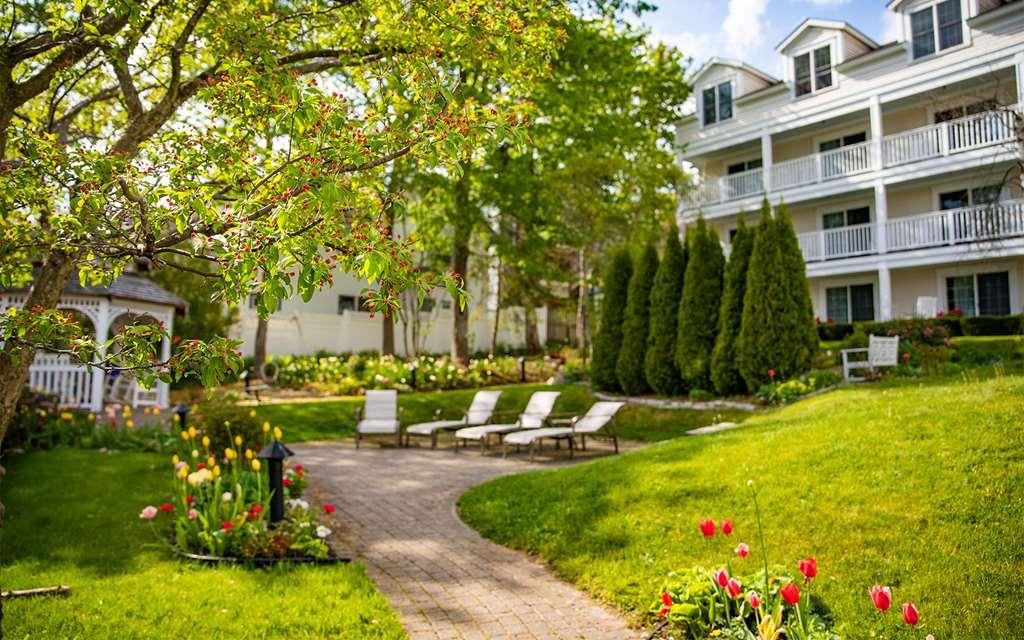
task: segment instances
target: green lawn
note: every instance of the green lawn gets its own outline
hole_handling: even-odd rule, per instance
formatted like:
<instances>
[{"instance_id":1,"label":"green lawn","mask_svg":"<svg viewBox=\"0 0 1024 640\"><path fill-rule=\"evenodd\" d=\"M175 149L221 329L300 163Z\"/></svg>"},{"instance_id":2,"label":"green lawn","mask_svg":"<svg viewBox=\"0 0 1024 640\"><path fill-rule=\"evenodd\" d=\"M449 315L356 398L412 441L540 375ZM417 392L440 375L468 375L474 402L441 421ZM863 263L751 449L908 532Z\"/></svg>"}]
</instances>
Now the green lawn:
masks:
<instances>
[{"instance_id":1,"label":"green lawn","mask_svg":"<svg viewBox=\"0 0 1024 640\"><path fill-rule=\"evenodd\" d=\"M4 631L7 638L317 638L399 639L406 637L393 613L357 564L325 567L281 567L269 570L201 567L175 559L167 549L155 543L154 533L137 515L145 504L159 503L168 495L167 459L151 454L58 449L7 458L2 497L7 509L7 521L0 533L0 579L5 590L66 584L72 588L71 596L11 600L4 603Z\"/></svg>"},{"instance_id":2,"label":"green lawn","mask_svg":"<svg viewBox=\"0 0 1024 640\"><path fill-rule=\"evenodd\" d=\"M291 442L354 436L354 410L362 404L362 398L354 397L349 399L315 402L268 404L256 408L260 417L282 427L285 432L285 440ZM654 442L676 437L687 430L708 425L716 421L742 421L750 412L735 410L661 410L638 406L629 406L622 409L613 424L617 434L624 439ZM577 414L584 412L595 401L588 388L582 385L518 385L505 387L497 408L504 418L512 420L526 405L531 393L542 390L559 390L561 394L555 407L555 413ZM401 394L398 401L404 410L403 421L406 425L434 419L434 411L442 409L442 417L459 418L469 405L476 390L469 390Z\"/></svg>"},{"instance_id":3,"label":"green lawn","mask_svg":"<svg viewBox=\"0 0 1024 640\"><path fill-rule=\"evenodd\" d=\"M922 608L922 634L916 637L892 614L884 638L920 638L927 632L942 640L1019 639L1024 631L1024 547L1021 534L1024 511L1024 376L966 376L929 382L900 380L845 388L772 412L751 417L740 429L705 437L679 439L643 450L574 467L500 478L470 490L459 503L464 519L488 537L506 545L539 554L562 576L631 614L649 607L669 571L697 566L722 566L731 547L743 540L759 558L749 480L758 487L770 562L795 570L796 561L810 553L818 557L821 572L813 588L832 609L844 639L868 638L879 621L866 592L876 582L894 587L894 607L911 600ZM737 529L731 539L708 544L699 538L697 522L706 517L734 519Z\"/></svg>"}]
</instances>

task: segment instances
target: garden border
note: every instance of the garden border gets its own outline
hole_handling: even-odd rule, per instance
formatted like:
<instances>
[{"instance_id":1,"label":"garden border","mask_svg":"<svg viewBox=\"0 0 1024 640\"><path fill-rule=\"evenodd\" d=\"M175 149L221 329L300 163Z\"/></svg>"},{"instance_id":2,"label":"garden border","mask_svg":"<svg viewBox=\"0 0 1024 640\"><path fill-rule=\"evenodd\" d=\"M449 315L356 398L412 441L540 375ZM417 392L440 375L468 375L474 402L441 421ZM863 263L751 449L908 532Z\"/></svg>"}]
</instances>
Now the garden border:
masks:
<instances>
[{"instance_id":1,"label":"garden border","mask_svg":"<svg viewBox=\"0 0 1024 640\"><path fill-rule=\"evenodd\" d=\"M685 400L670 400L609 394L592 389L593 395L600 400L607 401L623 401L629 404L643 405L663 409L686 409L705 410L722 409L726 408L753 411L764 409L759 405L745 402L725 400L718 400L699 402Z\"/></svg>"},{"instance_id":2,"label":"garden border","mask_svg":"<svg viewBox=\"0 0 1024 640\"><path fill-rule=\"evenodd\" d=\"M346 564L351 563L353 559L347 556L330 556L326 558L301 557L287 556L279 558L268 557L244 558L195 554L182 551L175 548L174 553L184 559L207 565L231 564L246 565L253 565L261 568L273 566L280 564L307 565L314 565L318 566L325 565Z\"/></svg>"}]
</instances>

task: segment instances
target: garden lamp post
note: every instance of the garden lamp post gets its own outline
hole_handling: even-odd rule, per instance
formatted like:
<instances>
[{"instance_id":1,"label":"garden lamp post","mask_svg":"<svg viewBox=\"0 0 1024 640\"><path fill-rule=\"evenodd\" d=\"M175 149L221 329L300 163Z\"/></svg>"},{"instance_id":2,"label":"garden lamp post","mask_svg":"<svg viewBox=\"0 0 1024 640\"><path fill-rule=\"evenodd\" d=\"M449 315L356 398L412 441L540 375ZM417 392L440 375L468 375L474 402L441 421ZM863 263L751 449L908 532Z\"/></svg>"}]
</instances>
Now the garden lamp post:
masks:
<instances>
[{"instance_id":1,"label":"garden lamp post","mask_svg":"<svg viewBox=\"0 0 1024 640\"><path fill-rule=\"evenodd\" d=\"M189 407L183 402L175 407L174 411L178 418L179 422L179 428L184 431L187 427L186 423L187 419L187 416L190 411Z\"/></svg>"},{"instance_id":2,"label":"garden lamp post","mask_svg":"<svg viewBox=\"0 0 1024 640\"><path fill-rule=\"evenodd\" d=\"M526 372L526 356L519 356L518 361L520 368L520 382L525 383L527 379Z\"/></svg>"},{"instance_id":3,"label":"garden lamp post","mask_svg":"<svg viewBox=\"0 0 1024 640\"><path fill-rule=\"evenodd\" d=\"M270 508L270 520L271 524L281 521L284 516L283 483L283 461L288 457L294 455L292 451L276 439L260 451L257 457L268 462L269 485L272 493Z\"/></svg>"},{"instance_id":4,"label":"garden lamp post","mask_svg":"<svg viewBox=\"0 0 1024 640\"><path fill-rule=\"evenodd\" d=\"M417 366L413 365L410 372L411 374L411 387L414 391L417 386Z\"/></svg>"}]
</instances>

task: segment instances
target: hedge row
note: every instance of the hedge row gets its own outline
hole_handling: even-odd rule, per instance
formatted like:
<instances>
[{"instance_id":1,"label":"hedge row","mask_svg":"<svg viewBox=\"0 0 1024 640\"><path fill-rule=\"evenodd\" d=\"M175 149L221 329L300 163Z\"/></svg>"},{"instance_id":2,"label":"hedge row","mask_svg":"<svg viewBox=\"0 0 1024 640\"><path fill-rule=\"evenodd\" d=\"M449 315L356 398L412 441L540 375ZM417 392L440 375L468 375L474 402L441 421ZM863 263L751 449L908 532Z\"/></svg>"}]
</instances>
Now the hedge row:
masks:
<instances>
[{"instance_id":1,"label":"hedge row","mask_svg":"<svg viewBox=\"0 0 1024 640\"><path fill-rule=\"evenodd\" d=\"M952 336L989 336L1018 335L1024 332L1024 315L962 317L947 315L940 318L915 318L910 321L942 325ZM827 341L843 340L854 332L856 328L863 328L866 334L881 334L908 321L906 318L883 322L875 322L869 321L853 323L820 323L817 328L820 340Z\"/></svg>"}]
</instances>

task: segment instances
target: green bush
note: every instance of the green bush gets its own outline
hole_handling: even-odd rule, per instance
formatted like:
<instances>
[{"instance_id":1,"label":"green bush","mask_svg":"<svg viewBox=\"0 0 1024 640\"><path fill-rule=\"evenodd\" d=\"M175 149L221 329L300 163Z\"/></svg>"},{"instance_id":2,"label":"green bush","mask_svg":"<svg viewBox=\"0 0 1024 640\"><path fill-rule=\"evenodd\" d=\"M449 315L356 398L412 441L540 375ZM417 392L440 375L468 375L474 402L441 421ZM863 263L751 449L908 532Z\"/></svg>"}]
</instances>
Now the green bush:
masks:
<instances>
[{"instance_id":1,"label":"green bush","mask_svg":"<svg viewBox=\"0 0 1024 640\"><path fill-rule=\"evenodd\" d=\"M804 260L785 205L780 205L774 219L765 200L750 260L740 335L736 346L740 372L749 389L757 389L770 381L769 370L773 370L780 379L796 378L810 369L818 346L818 339L806 277Z\"/></svg>"},{"instance_id":2,"label":"green bush","mask_svg":"<svg viewBox=\"0 0 1024 640\"><path fill-rule=\"evenodd\" d=\"M736 346L741 326L747 275L754 239L754 230L747 227L741 213L737 222L737 228L731 244L731 252L725 269L724 282L719 319L718 331L712 356L711 377L717 392L722 395L738 394L746 391L746 386L738 368L736 360Z\"/></svg>"},{"instance_id":3,"label":"green bush","mask_svg":"<svg viewBox=\"0 0 1024 640\"><path fill-rule=\"evenodd\" d=\"M842 340L854 332L854 324L846 322L839 323L831 321L823 323L819 320L817 326L818 336L821 341L835 341Z\"/></svg>"},{"instance_id":4,"label":"green bush","mask_svg":"<svg viewBox=\"0 0 1024 640\"><path fill-rule=\"evenodd\" d=\"M644 366L649 326L651 291L658 266L658 258L653 243L648 242L640 253L629 284L629 290L625 316L622 327L622 343L616 366L616 372L621 389L628 395L637 395L647 393L650 389L647 383Z\"/></svg>"},{"instance_id":5,"label":"green bush","mask_svg":"<svg viewBox=\"0 0 1024 640\"><path fill-rule=\"evenodd\" d=\"M712 389L711 372L711 361L719 326L719 314L722 298L724 259L717 234L705 224L703 217L698 217L696 226L689 238L689 255L683 291L679 307L678 333L676 347L676 361L685 384L690 388Z\"/></svg>"},{"instance_id":6,"label":"green bush","mask_svg":"<svg viewBox=\"0 0 1024 640\"><path fill-rule=\"evenodd\" d=\"M674 358L676 343L679 305L684 281L684 273L687 267L687 255L679 240L678 229L673 225L666 240L664 256L657 270L651 296L651 310L648 343L645 358L645 370L647 382L656 393L666 396L678 395L683 390L680 374Z\"/></svg>"},{"instance_id":7,"label":"green bush","mask_svg":"<svg viewBox=\"0 0 1024 640\"><path fill-rule=\"evenodd\" d=\"M594 344L591 371L591 380L596 388L609 391L616 391L620 389L616 370L617 362L622 341L623 321L628 301L628 291L633 269L631 257L627 247L623 246L611 251L603 283L603 299L601 303L601 318Z\"/></svg>"},{"instance_id":8,"label":"green bush","mask_svg":"<svg viewBox=\"0 0 1024 640\"><path fill-rule=\"evenodd\" d=\"M959 322L962 327L963 335L970 336L1003 336L1020 335L1022 331L1022 315L1010 315L1008 316L978 316L961 318Z\"/></svg>"},{"instance_id":9,"label":"green bush","mask_svg":"<svg viewBox=\"0 0 1024 640\"><path fill-rule=\"evenodd\" d=\"M242 406L232 397L222 394L218 394L196 404L192 414L189 418L189 424L210 438L211 444L210 448L220 451L227 447L235 447L234 438L239 435L247 446L259 441L261 435L261 424L252 407Z\"/></svg>"}]
</instances>

